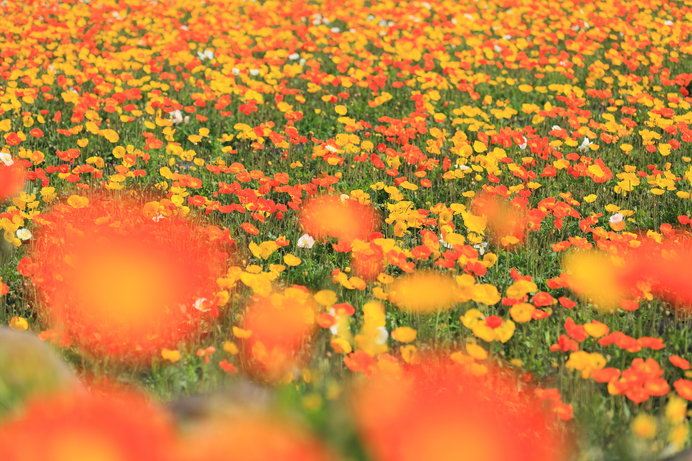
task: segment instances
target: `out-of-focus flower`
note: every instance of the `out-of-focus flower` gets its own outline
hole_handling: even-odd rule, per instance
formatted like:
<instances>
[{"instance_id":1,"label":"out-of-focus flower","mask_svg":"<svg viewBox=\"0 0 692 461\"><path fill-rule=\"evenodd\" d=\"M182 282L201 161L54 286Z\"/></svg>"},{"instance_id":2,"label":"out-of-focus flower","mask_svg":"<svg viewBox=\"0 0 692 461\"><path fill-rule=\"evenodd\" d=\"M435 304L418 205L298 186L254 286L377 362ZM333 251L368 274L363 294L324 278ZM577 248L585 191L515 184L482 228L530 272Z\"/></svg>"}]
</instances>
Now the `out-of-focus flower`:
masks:
<instances>
[{"instance_id":1,"label":"out-of-focus flower","mask_svg":"<svg viewBox=\"0 0 692 461\"><path fill-rule=\"evenodd\" d=\"M644 283L650 285L651 293L669 302L676 308L684 312L692 313L692 285L688 275L692 273L692 236L684 233L673 233L659 243L652 239L642 238L642 242L638 247L628 250L623 257L626 262L625 278L630 285L636 285Z\"/></svg>"},{"instance_id":2,"label":"out-of-focus flower","mask_svg":"<svg viewBox=\"0 0 692 461\"><path fill-rule=\"evenodd\" d=\"M379 227L379 218L375 209L370 205L366 205L350 198L342 200L341 196L320 196L308 200L304 205L300 213L300 224L304 231L318 240L324 240L328 238L335 238L349 243L355 239L366 240Z\"/></svg>"},{"instance_id":3,"label":"out-of-focus flower","mask_svg":"<svg viewBox=\"0 0 692 461\"><path fill-rule=\"evenodd\" d=\"M1 164L0 162L0 202L1 202L19 193L24 186L26 178L26 172L22 163L13 161L12 157L5 153L3 153L3 159Z\"/></svg>"},{"instance_id":4,"label":"out-of-focus flower","mask_svg":"<svg viewBox=\"0 0 692 461\"><path fill-rule=\"evenodd\" d=\"M212 418L193 427L183 439L178 460L183 461L250 461L273 460L296 461L332 461L336 459L322 444L299 424L293 421L281 419L272 415L261 414L254 410L248 410L227 418Z\"/></svg>"},{"instance_id":5,"label":"out-of-focus flower","mask_svg":"<svg viewBox=\"0 0 692 461\"><path fill-rule=\"evenodd\" d=\"M494 244L506 248L514 248L525 240L527 227L526 210L524 206L517 203L511 202L500 197L488 194L481 194L476 197L471 206L472 214L482 217L486 220L489 237Z\"/></svg>"},{"instance_id":6,"label":"out-of-focus flower","mask_svg":"<svg viewBox=\"0 0 692 461\"><path fill-rule=\"evenodd\" d=\"M172 427L162 411L147 402L139 395L117 391L87 393L73 391L38 398L30 402L24 412L0 425L0 458L6 461L40 460L45 461L88 460L130 461L136 459L145 459L153 461L170 461L175 445Z\"/></svg>"},{"instance_id":7,"label":"out-of-focus flower","mask_svg":"<svg viewBox=\"0 0 692 461\"><path fill-rule=\"evenodd\" d=\"M364 381L355 394L354 411L359 430L371 456L380 461L410 461L426 459L444 460L505 461L510 459L520 461L554 461L566 459L565 446L556 428L556 421L544 409L528 385L521 385L509 371L486 367L480 375L473 373L475 367L456 363L448 359L422 354L415 364L388 367Z\"/></svg>"},{"instance_id":8,"label":"out-of-focus flower","mask_svg":"<svg viewBox=\"0 0 692 461\"><path fill-rule=\"evenodd\" d=\"M199 51L197 54L200 60L204 61L206 60L210 60L214 59L215 55L213 51L208 49L207 49L203 51Z\"/></svg>"},{"instance_id":9,"label":"out-of-focus flower","mask_svg":"<svg viewBox=\"0 0 692 461\"><path fill-rule=\"evenodd\" d=\"M448 310L452 308L458 303L466 301L471 297L468 287L461 287L453 277L439 272L427 271L421 271L412 274L408 274L398 278L389 286L389 300L399 308L405 311L427 313Z\"/></svg>"},{"instance_id":10,"label":"out-of-focus flower","mask_svg":"<svg viewBox=\"0 0 692 461\"><path fill-rule=\"evenodd\" d=\"M385 265L384 252L380 246L372 242L363 242L355 239L352 250L351 266L357 276L368 282L375 280L384 269Z\"/></svg>"},{"instance_id":11,"label":"out-of-focus flower","mask_svg":"<svg viewBox=\"0 0 692 461\"><path fill-rule=\"evenodd\" d=\"M242 323L242 330L248 333L243 338L241 351L246 370L259 379L273 382L291 379L290 373L306 358L307 349L316 326L317 304L309 291L298 287L293 287L273 292L266 296L256 295L246 309Z\"/></svg>"},{"instance_id":12,"label":"out-of-focus flower","mask_svg":"<svg viewBox=\"0 0 692 461\"><path fill-rule=\"evenodd\" d=\"M605 312L614 312L619 306L621 301L625 298L627 293L626 288L618 274L618 269L607 255L596 251L578 251L567 254L563 261L566 279L571 289L584 298L594 303L596 308Z\"/></svg>"},{"instance_id":13,"label":"out-of-focus flower","mask_svg":"<svg viewBox=\"0 0 692 461\"><path fill-rule=\"evenodd\" d=\"M648 414L640 413L633 420L631 424L631 430L637 437L645 439L652 439L656 436L657 430L657 424L655 418Z\"/></svg>"},{"instance_id":14,"label":"out-of-focus flower","mask_svg":"<svg viewBox=\"0 0 692 461\"><path fill-rule=\"evenodd\" d=\"M28 329L28 323L26 319L27 318L16 316L15 316L10 319L9 326L14 330L20 331L24 331Z\"/></svg>"},{"instance_id":15,"label":"out-of-focus flower","mask_svg":"<svg viewBox=\"0 0 692 461\"><path fill-rule=\"evenodd\" d=\"M158 355L162 348L174 349L179 342L195 337L203 326L203 320L210 320L218 315L219 302L224 298L215 296L219 290L216 281L225 271L228 254L223 243L228 235L180 217L173 217L157 223L151 220L139 202L119 199L107 196L87 198L72 195L66 204L59 204L41 218L30 254L20 263L24 275L32 278L39 294L39 306L52 327L61 329L87 353L127 360L148 360Z\"/></svg>"},{"instance_id":16,"label":"out-of-focus flower","mask_svg":"<svg viewBox=\"0 0 692 461\"><path fill-rule=\"evenodd\" d=\"M392 333L392 338L399 342L406 343L411 342L415 340L417 335L417 331L409 327L397 327Z\"/></svg>"}]
</instances>

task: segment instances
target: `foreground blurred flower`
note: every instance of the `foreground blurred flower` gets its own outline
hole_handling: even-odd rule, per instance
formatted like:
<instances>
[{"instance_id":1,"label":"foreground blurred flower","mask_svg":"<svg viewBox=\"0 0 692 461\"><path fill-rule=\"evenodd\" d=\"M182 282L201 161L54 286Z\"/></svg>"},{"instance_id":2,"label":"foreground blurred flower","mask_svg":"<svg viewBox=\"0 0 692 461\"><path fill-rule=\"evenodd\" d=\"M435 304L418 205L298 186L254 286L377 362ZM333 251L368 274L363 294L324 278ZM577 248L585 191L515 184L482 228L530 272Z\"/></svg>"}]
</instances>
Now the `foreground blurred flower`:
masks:
<instances>
[{"instance_id":1,"label":"foreground blurred flower","mask_svg":"<svg viewBox=\"0 0 692 461\"><path fill-rule=\"evenodd\" d=\"M491 241L496 245L506 248L513 248L525 240L527 224L525 207L517 203L511 202L500 197L488 194L481 194L475 198L471 206L471 211L475 215L484 217L487 221L487 228Z\"/></svg>"},{"instance_id":2,"label":"foreground blurred flower","mask_svg":"<svg viewBox=\"0 0 692 461\"><path fill-rule=\"evenodd\" d=\"M383 270L385 266L384 256L381 247L371 242L363 242L357 239L353 245L351 262L351 266L357 276L368 282L375 280Z\"/></svg>"},{"instance_id":3,"label":"foreground blurred flower","mask_svg":"<svg viewBox=\"0 0 692 461\"><path fill-rule=\"evenodd\" d=\"M316 240L324 240L330 238L334 238L348 242L358 239L365 240L379 227L379 218L377 212L372 206L363 204L350 198L343 199L339 196L331 196L327 195L310 199L304 204L300 214L300 222L302 229Z\"/></svg>"},{"instance_id":4,"label":"foreground blurred flower","mask_svg":"<svg viewBox=\"0 0 692 461\"><path fill-rule=\"evenodd\" d=\"M449 310L457 304L471 299L467 287L462 287L452 276L432 271L421 271L412 274L408 274L398 278L389 286L389 300L402 310L412 312L428 313Z\"/></svg>"},{"instance_id":5,"label":"foreground blurred flower","mask_svg":"<svg viewBox=\"0 0 692 461\"><path fill-rule=\"evenodd\" d=\"M563 261L563 267L570 288L582 297L592 302L598 310L606 312L613 312L619 307L620 303L627 296L626 287L623 283L616 267L609 256L603 253L595 251L578 251L567 254Z\"/></svg>"},{"instance_id":6,"label":"foreground blurred flower","mask_svg":"<svg viewBox=\"0 0 692 461\"><path fill-rule=\"evenodd\" d=\"M424 356L418 364L380 371L364 381L356 393L354 410L359 430L373 459L379 461L452 460L497 461L515 460L522 461L549 461L566 459L565 446L557 429L557 421L546 412L528 384L523 386L507 371L489 368L480 376L471 372L472 368L441 357Z\"/></svg>"},{"instance_id":7,"label":"foreground blurred flower","mask_svg":"<svg viewBox=\"0 0 692 461\"><path fill-rule=\"evenodd\" d=\"M244 315L241 331L245 332L242 345L242 355L246 370L259 379L270 381L277 381L290 378L290 373L305 358L306 348L316 327L317 304L309 291L298 287L293 287L264 296L256 295L248 306Z\"/></svg>"},{"instance_id":8,"label":"foreground blurred flower","mask_svg":"<svg viewBox=\"0 0 692 461\"><path fill-rule=\"evenodd\" d=\"M266 415L252 413L242 413L232 418L225 419L212 419L194 428L183 441L178 461L258 461L271 460L294 461L327 461L335 459L318 441L298 425Z\"/></svg>"},{"instance_id":9,"label":"foreground blurred flower","mask_svg":"<svg viewBox=\"0 0 692 461\"><path fill-rule=\"evenodd\" d=\"M22 189L26 180L26 172L24 166L18 162L13 161L11 155L4 153L0 153L3 156L0 160L0 202L19 193Z\"/></svg>"},{"instance_id":10,"label":"foreground blurred flower","mask_svg":"<svg viewBox=\"0 0 692 461\"><path fill-rule=\"evenodd\" d=\"M652 439L655 437L657 430L657 426L656 419L649 415L642 413L634 418L631 424L631 430L637 437L647 439Z\"/></svg>"},{"instance_id":11,"label":"foreground blurred flower","mask_svg":"<svg viewBox=\"0 0 692 461\"><path fill-rule=\"evenodd\" d=\"M651 293L669 302L675 307L687 313L692 313L692 283L690 283L690 274L692 274L692 236L684 233L672 233L659 244L654 239L644 238L642 243L639 247L632 249L626 254L627 268L625 277L629 284L635 284L644 282L650 285Z\"/></svg>"},{"instance_id":12,"label":"foreground blurred flower","mask_svg":"<svg viewBox=\"0 0 692 461\"><path fill-rule=\"evenodd\" d=\"M638 237L636 244L620 250L617 257L612 257L607 253L594 250L569 253L563 260L564 275L569 287L579 295L595 304L598 310L611 312L622 306L624 300L638 293L645 296L649 293L667 301L684 312L689 312L692 308L692 286L689 282L689 275L692 271L692 236L684 233L677 233L671 230L668 236L656 239L643 235ZM616 223L625 223L616 219Z\"/></svg>"},{"instance_id":13,"label":"foreground blurred flower","mask_svg":"<svg viewBox=\"0 0 692 461\"><path fill-rule=\"evenodd\" d=\"M29 403L24 412L0 425L0 458L4 461L128 461L139 459L151 461L170 461L174 444L173 430L168 420L160 410L146 402L141 396L129 393L110 391L103 393L85 393L70 392L40 398Z\"/></svg>"},{"instance_id":14,"label":"foreground blurred flower","mask_svg":"<svg viewBox=\"0 0 692 461\"><path fill-rule=\"evenodd\" d=\"M217 290L216 279L224 273L228 254L222 242L229 241L227 234L214 227L205 227L186 219L174 216L158 222L152 221L139 203L104 197L80 200L74 196L65 204L58 204L47 214L35 219L39 226L35 231L34 245L29 256L20 263L20 273L31 278L38 291L40 308L52 328L64 330L82 350L99 356L108 355L125 360L148 360L158 355L162 348L174 349L180 341L190 339L199 333L205 321L216 317L224 296L216 297Z\"/></svg>"}]
</instances>

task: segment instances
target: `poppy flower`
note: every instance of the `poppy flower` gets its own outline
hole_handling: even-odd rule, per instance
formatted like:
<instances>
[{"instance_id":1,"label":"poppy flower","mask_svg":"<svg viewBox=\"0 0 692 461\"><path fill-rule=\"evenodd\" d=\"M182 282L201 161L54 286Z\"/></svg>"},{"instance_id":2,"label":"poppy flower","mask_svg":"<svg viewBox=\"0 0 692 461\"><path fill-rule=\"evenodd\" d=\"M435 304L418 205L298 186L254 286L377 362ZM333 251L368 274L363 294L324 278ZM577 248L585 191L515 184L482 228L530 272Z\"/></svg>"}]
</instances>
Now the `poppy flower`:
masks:
<instances>
[{"instance_id":1,"label":"poppy flower","mask_svg":"<svg viewBox=\"0 0 692 461\"><path fill-rule=\"evenodd\" d=\"M30 401L21 414L0 424L0 458L6 461L21 461L34 460L39 461L90 460L129 461L136 459L145 459L153 461L170 461L173 455L174 441L172 426L163 412L140 396L129 392L119 391L99 391L90 393L71 391L58 394L40 397Z\"/></svg>"},{"instance_id":2,"label":"poppy flower","mask_svg":"<svg viewBox=\"0 0 692 461\"><path fill-rule=\"evenodd\" d=\"M242 412L235 417L215 418L203 422L192 428L183 439L179 449L178 461L254 461L267 460L304 461L336 461L335 457L324 447L320 441L296 423L253 411Z\"/></svg>"},{"instance_id":3,"label":"poppy flower","mask_svg":"<svg viewBox=\"0 0 692 461\"><path fill-rule=\"evenodd\" d=\"M265 296L256 295L247 307L243 318L241 327L247 334L242 343L241 354L246 370L258 379L274 382L285 379L306 358L307 348L317 325L317 303L309 291L296 287L292 287L277 291Z\"/></svg>"},{"instance_id":4,"label":"poppy flower","mask_svg":"<svg viewBox=\"0 0 692 461\"><path fill-rule=\"evenodd\" d=\"M17 194L23 189L27 176L26 172L21 163L14 161L6 153L0 153L2 156L0 164L0 202L1 202Z\"/></svg>"},{"instance_id":5,"label":"poppy flower","mask_svg":"<svg viewBox=\"0 0 692 461\"><path fill-rule=\"evenodd\" d=\"M300 212L299 221L303 231L318 240L325 240L329 238L334 238L349 243L355 239L366 240L379 227L379 217L376 211L372 206L363 204L351 198L345 198L335 195L326 195L308 199L304 204Z\"/></svg>"},{"instance_id":6,"label":"poppy flower","mask_svg":"<svg viewBox=\"0 0 692 461\"><path fill-rule=\"evenodd\" d=\"M104 196L90 198L73 196L36 220L39 225L34 232L34 244L27 259L33 270L31 277L39 296L38 308L52 327L64 331L84 352L98 356L109 356L123 360L152 360L163 348L176 349L177 343L196 337L205 323L218 315L216 279L225 273L226 261L229 256L222 238L226 235L183 218L174 216L154 221L140 202Z\"/></svg>"},{"instance_id":7,"label":"poppy flower","mask_svg":"<svg viewBox=\"0 0 692 461\"><path fill-rule=\"evenodd\" d=\"M511 202L500 197L485 193L477 196L473 201L471 205L471 210L475 215L484 217L487 221L487 227L492 243L505 248L513 248L523 242L526 236L527 225L526 208L517 202Z\"/></svg>"},{"instance_id":8,"label":"poppy flower","mask_svg":"<svg viewBox=\"0 0 692 461\"><path fill-rule=\"evenodd\" d=\"M449 310L457 304L468 300L470 295L454 278L441 272L427 271L421 271L405 275L396 279L389 287L389 300L395 305L402 310L411 312L428 313Z\"/></svg>"},{"instance_id":9,"label":"poppy flower","mask_svg":"<svg viewBox=\"0 0 692 461\"><path fill-rule=\"evenodd\" d=\"M556 421L542 406L528 385L522 384L507 370L487 366L481 375L472 373L473 368L436 355L423 355L418 363L403 365L374 373L356 389L353 400L353 409L359 431L372 458L381 461L401 461L429 459L442 460L472 459L478 461L531 460L555 461L567 458L566 445L556 429Z\"/></svg>"}]
</instances>

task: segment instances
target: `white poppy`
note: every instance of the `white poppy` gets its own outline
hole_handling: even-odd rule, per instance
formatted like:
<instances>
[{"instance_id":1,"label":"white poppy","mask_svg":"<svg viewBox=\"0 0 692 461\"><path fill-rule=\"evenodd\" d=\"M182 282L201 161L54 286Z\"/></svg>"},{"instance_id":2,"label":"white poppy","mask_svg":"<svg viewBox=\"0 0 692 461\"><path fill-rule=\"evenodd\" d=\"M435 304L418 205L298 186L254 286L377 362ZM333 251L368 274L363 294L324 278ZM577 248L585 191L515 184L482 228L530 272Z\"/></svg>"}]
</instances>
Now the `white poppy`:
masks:
<instances>
[{"instance_id":1,"label":"white poppy","mask_svg":"<svg viewBox=\"0 0 692 461\"><path fill-rule=\"evenodd\" d=\"M200 60L204 61L205 60L210 60L214 59L214 55L215 56L213 51L207 49L202 52L198 52L197 54Z\"/></svg>"},{"instance_id":2,"label":"white poppy","mask_svg":"<svg viewBox=\"0 0 692 461\"><path fill-rule=\"evenodd\" d=\"M190 118L188 117L190 116L183 116L182 112L179 110L174 110L174 111L170 113L170 115L169 119L175 124L180 124L184 122L188 122Z\"/></svg>"},{"instance_id":3,"label":"white poppy","mask_svg":"<svg viewBox=\"0 0 692 461\"><path fill-rule=\"evenodd\" d=\"M11 154L6 152L0 152L0 161L6 165L6 166L10 166L14 164L14 162Z\"/></svg>"},{"instance_id":4,"label":"white poppy","mask_svg":"<svg viewBox=\"0 0 692 461\"><path fill-rule=\"evenodd\" d=\"M452 245L445 241L443 237L440 234L439 237L439 243L444 247L448 249L452 249Z\"/></svg>"},{"instance_id":5,"label":"white poppy","mask_svg":"<svg viewBox=\"0 0 692 461\"><path fill-rule=\"evenodd\" d=\"M297 247L300 248L311 249L314 245L315 241L313 237L307 234L302 234L299 238L297 242Z\"/></svg>"},{"instance_id":6,"label":"white poppy","mask_svg":"<svg viewBox=\"0 0 692 461\"><path fill-rule=\"evenodd\" d=\"M612 224L616 224L622 222L624 218L624 216L623 214L618 212L618 213L613 214L609 219L609 222Z\"/></svg>"},{"instance_id":7,"label":"white poppy","mask_svg":"<svg viewBox=\"0 0 692 461\"><path fill-rule=\"evenodd\" d=\"M174 110L174 111L170 113L170 120L172 120L174 124L177 124L182 123L183 119L182 112L179 110Z\"/></svg>"},{"instance_id":8,"label":"white poppy","mask_svg":"<svg viewBox=\"0 0 692 461\"><path fill-rule=\"evenodd\" d=\"M332 335L338 335L339 331L338 324L338 322L336 322L335 325L331 326L329 329ZM332 308L328 310L327 313L333 316L336 316L336 311Z\"/></svg>"},{"instance_id":9,"label":"white poppy","mask_svg":"<svg viewBox=\"0 0 692 461\"><path fill-rule=\"evenodd\" d=\"M27 241L31 239L32 238L32 234L30 230L25 228L21 228L16 231L16 237L23 241Z\"/></svg>"},{"instance_id":10,"label":"white poppy","mask_svg":"<svg viewBox=\"0 0 692 461\"><path fill-rule=\"evenodd\" d=\"M486 242L481 242L481 243L473 245L474 248L478 250L479 255L481 255L481 256L485 254L488 243Z\"/></svg>"},{"instance_id":11,"label":"white poppy","mask_svg":"<svg viewBox=\"0 0 692 461\"><path fill-rule=\"evenodd\" d=\"M389 334L386 328L387 327L382 326L377 328L378 336L375 341L376 344L385 344L389 336Z\"/></svg>"},{"instance_id":12,"label":"white poppy","mask_svg":"<svg viewBox=\"0 0 692 461\"><path fill-rule=\"evenodd\" d=\"M199 298L194 302L193 307L197 310L203 312L207 312L209 309L205 304L207 300L206 298Z\"/></svg>"}]
</instances>

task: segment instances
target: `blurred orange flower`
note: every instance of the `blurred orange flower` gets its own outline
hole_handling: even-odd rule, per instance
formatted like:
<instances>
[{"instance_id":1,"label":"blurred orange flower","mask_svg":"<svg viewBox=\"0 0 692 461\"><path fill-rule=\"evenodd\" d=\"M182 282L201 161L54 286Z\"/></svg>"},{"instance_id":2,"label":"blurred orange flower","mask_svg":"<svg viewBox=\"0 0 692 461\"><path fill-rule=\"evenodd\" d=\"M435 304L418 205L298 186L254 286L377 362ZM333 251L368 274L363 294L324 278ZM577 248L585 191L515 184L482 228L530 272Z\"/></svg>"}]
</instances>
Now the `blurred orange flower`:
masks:
<instances>
[{"instance_id":1,"label":"blurred orange flower","mask_svg":"<svg viewBox=\"0 0 692 461\"><path fill-rule=\"evenodd\" d=\"M389 287L389 300L403 311L426 313L449 310L457 304L470 299L470 293L451 276L440 272L428 271L421 271L405 275L395 280Z\"/></svg>"},{"instance_id":2,"label":"blurred orange flower","mask_svg":"<svg viewBox=\"0 0 692 461\"><path fill-rule=\"evenodd\" d=\"M474 368L452 362L447 358L423 355L419 363L377 372L365 380L356 391L353 407L359 430L370 454L377 461L459 460L466 459L477 461L555 461L567 458L566 447L556 427L556 420L545 411L529 385L521 384L508 370L485 368L486 372L480 375L471 372Z\"/></svg>"},{"instance_id":3,"label":"blurred orange flower","mask_svg":"<svg viewBox=\"0 0 692 461\"><path fill-rule=\"evenodd\" d=\"M285 379L305 358L306 349L317 326L317 302L308 290L297 287L292 287L277 291L265 296L256 295L246 309L242 323L242 329L248 333L243 340L242 355L246 370L259 379L277 381Z\"/></svg>"},{"instance_id":4,"label":"blurred orange flower","mask_svg":"<svg viewBox=\"0 0 692 461\"><path fill-rule=\"evenodd\" d=\"M26 172L24 167L18 162L14 162L9 165L3 162L0 162L0 202L15 195L21 191L24 186L26 178Z\"/></svg>"},{"instance_id":5,"label":"blurred orange flower","mask_svg":"<svg viewBox=\"0 0 692 461\"><path fill-rule=\"evenodd\" d=\"M182 441L179 455L176 461L256 461L271 460L294 461L332 461L336 459L319 441L303 429L300 425L268 415L249 412L244 412L233 418L223 419L212 419L195 427Z\"/></svg>"},{"instance_id":6,"label":"blurred orange flower","mask_svg":"<svg viewBox=\"0 0 692 461\"><path fill-rule=\"evenodd\" d=\"M349 243L355 239L367 240L370 235L377 230L380 221L377 211L370 205L363 204L355 200L334 195L326 195L308 199L304 204L300 212L299 220L303 231L318 240L333 238Z\"/></svg>"},{"instance_id":7,"label":"blurred orange flower","mask_svg":"<svg viewBox=\"0 0 692 461\"><path fill-rule=\"evenodd\" d=\"M158 220L152 220L138 202L104 196L81 201L79 207L59 204L35 222L41 225L35 230L35 243L30 254L21 264L31 268L30 276L39 293L40 307L52 327L63 330L83 351L100 356L107 355L123 360L149 360L157 356L162 348L175 349L178 343L196 336L206 321L218 316L216 279L224 274L228 255L222 240L227 236L176 215Z\"/></svg>"},{"instance_id":8,"label":"blurred orange flower","mask_svg":"<svg viewBox=\"0 0 692 461\"><path fill-rule=\"evenodd\" d=\"M142 396L122 391L100 391L92 393L75 392L41 397L30 402L22 413L0 425L0 458L4 461L67 461L88 460L131 461L137 459L145 459L151 461L171 461L175 442L172 426L161 410L145 401Z\"/></svg>"}]
</instances>

